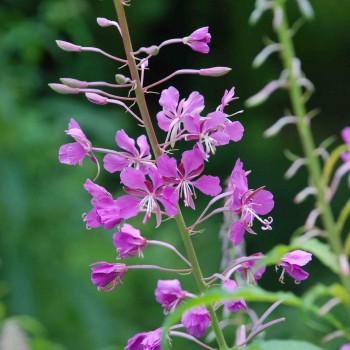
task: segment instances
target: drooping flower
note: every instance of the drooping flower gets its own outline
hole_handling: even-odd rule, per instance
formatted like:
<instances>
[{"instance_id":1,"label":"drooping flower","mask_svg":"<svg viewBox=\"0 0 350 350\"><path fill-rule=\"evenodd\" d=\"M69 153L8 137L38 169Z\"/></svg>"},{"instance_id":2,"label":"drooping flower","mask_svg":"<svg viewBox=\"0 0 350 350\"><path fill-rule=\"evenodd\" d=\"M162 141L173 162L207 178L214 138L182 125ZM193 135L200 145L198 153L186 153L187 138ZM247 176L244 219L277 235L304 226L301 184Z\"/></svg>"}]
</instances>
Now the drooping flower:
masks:
<instances>
[{"instance_id":1,"label":"drooping flower","mask_svg":"<svg viewBox=\"0 0 350 350\"><path fill-rule=\"evenodd\" d=\"M113 236L113 243L116 248L118 255L117 259L121 259L137 255L141 255L142 250L147 246L147 240L141 236L140 231L136 229L132 226L128 224L124 224Z\"/></svg>"},{"instance_id":2,"label":"drooping flower","mask_svg":"<svg viewBox=\"0 0 350 350\"><path fill-rule=\"evenodd\" d=\"M65 144L61 146L59 150L59 161L64 164L71 165L81 164L86 155L92 151L92 147L91 143L83 132L78 123L72 118L68 125L68 130L65 131L67 135L69 135L77 142ZM91 158L94 162L94 158L91 154Z\"/></svg>"},{"instance_id":3,"label":"drooping flower","mask_svg":"<svg viewBox=\"0 0 350 350\"><path fill-rule=\"evenodd\" d=\"M220 181L219 177L204 175L195 180L202 172L204 168L204 162L200 152L197 148L193 150L183 152L180 165L177 168L177 163L175 159L168 156L169 155L163 154L157 159L158 171L165 181L177 185L176 189L180 196L184 198L185 206L189 206L193 209L195 209L195 205L193 200L196 196L194 188L198 189L205 194L212 196L216 196L221 192Z\"/></svg>"},{"instance_id":4,"label":"drooping flower","mask_svg":"<svg viewBox=\"0 0 350 350\"><path fill-rule=\"evenodd\" d=\"M90 265L92 268L91 279L93 283L97 286L99 291L109 291L113 289L117 285L121 282L122 277L124 276L127 271L127 266L124 264L112 264L105 262L97 262Z\"/></svg>"},{"instance_id":5,"label":"drooping flower","mask_svg":"<svg viewBox=\"0 0 350 350\"><path fill-rule=\"evenodd\" d=\"M301 250L296 250L290 252L283 256L280 263L278 265L283 268L282 273L280 277L280 282L284 284L284 274L285 272L292 277L295 281L295 283L300 283L300 281L307 279L309 274L299 266L305 266L312 258L312 254Z\"/></svg>"},{"instance_id":6,"label":"drooping flower","mask_svg":"<svg viewBox=\"0 0 350 350\"><path fill-rule=\"evenodd\" d=\"M258 261L256 260L251 260L242 263L240 268L237 270L242 273L244 278L247 282L248 284L251 280L254 284L255 283L260 279L265 272L266 271L266 267L265 265L261 266L257 269L254 268ZM255 253L249 256L250 257L264 257L263 253L258 252L260 253ZM237 264L241 259L245 259L247 257L242 257L236 260Z\"/></svg>"},{"instance_id":7,"label":"drooping flower","mask_svg":"<svg viewBox=\"0 0 350 350\"><path fill-rule=\"evenodd\" d=\"M133 212L145 211L145 215L143 221L143 223L147 222L153 211L156 215L157 227L160 225L162 212L159 203L161 203L164 208L165 212L168 216L173 216L177 214L177 210L176 206L178 202L178 195L175 189L170 186L165 186L163 180L156 169L152 167L153 168L149 168L148 175L151 181L146 180L146 176L142 171L131 168L124 170L121 174L121 181L124 186L124 190L130 195L124 196L124 204Z\"/></svg>"},{"instance_id":8,"label":"drooping flower","mask_svg":"<svg viewBox=\"0 0 350 350\"><path fill-rule=\"evenodd\" d=\"M107 190L87 179L83 187L93 196L91 201L93 208L88 214L84 216L84 220L89 228L95 228L102 225L107 229L112 229L123 220L137 215L138 211L135 207L138 202L135 198L125 198L128 196L123 196L114 201L111 194Z\"/></svg>"},{"instance_id":9,"label":"drooping flower","mask_svg":"<svg viewBox=\"0 0 350 350\"><path fill-rule=\"evenodd\" d=\"M136 335L128 340L128 343L124 350L161 350L161 330L160 328L150 332L145 332L136 334Z\"/></svg>"},{"instance_id":10,"label":"drooping flower","mask_svg":"<svg viewBox=\"0 0 350 350\"><path fill-rule=\"evenodd\" d=\"M108 172L113 173L117 171L121 171L131 166L135 167L137 169L145 170L153 164L149 160L151 159L150 148L148 144L146 136L142 135L138 137L136 142L139 147L139 151L135 145L135 141L126 134L124 130L119 130L116 134L115 139L118 146L127 152L119 152L120 155L111 154L107 154L104 158L104 167Z\"/></svg>"},{"instance_id":11,"label":"drooping flower","mask_svg":"<svg viewBox=\"0 0 350 350\"><path fill-rule=\"evenodd\" d=\"M226 120L226 116L222 111L217 111L208 114L207 117L202 117L198 114L186 116L184 119L184 126L188 133L185 137L186 141L193 140L198 140L196 147L201 151L202 156L204 159L208 158L209 153L215 154L216 150L216 147L225 145L232 141L237 142L242 138L244 129L241 123L237 121L235 122L230 122Z\"/></svg>"},{"instance_id":12,"label":"drooping flower","mask_svg":"<svg viewBox=\"0 0 350 350\"><path fill-rule=\"evenodd\" d=\"M169 312L170 310L174 310L176 306L182 302L185 298L187 293L181 289L181 283L176 279L174 280L158 280L157 287L155 290L155 294L157 302L161 304L163 308L165 313Z\"/></svg>"},{"instance_id":13,"label":"drooping flower","mask_svg":"<svg viewBox=\"0 0 350 350\"><path fill-rule=\"evenodd\" d=\"M169 136L169 142L175 139L177 135L182 129L183 120L185 116L200 113L204 108L204 100L203 96L196 91L191 93L188 99L182 99L179 103L179 92L175 87L170 86L169 88L162 91L159 103L163 108L163 110L157 114L157 118L159 127L164 131L168 132Z\"/></svg>"},{"instance_id":14,"label":"drooping flower","mask_svg":"<svg viewBox=\"0 0 350 350\"><path fill-rule=\"evenodd\" d=\"M211 36L208 31L210 29L207 27L203 27L196 30L187 37L186 36L183 40L184 44L186 44L191 47L191 49L197 52L203 53L205 54L209 53L210 48L209 48L208 44L211 40Z\"/></svg>"},{"instance_id":15,"label":"drooping flower","mask_svg":"<svg viewBox=\"0 0 350 350\"><path fill-rule=\"evenodd\" d=\"M247 306L245 302L241 297L237 299L226 301L224 301L224 304L229 311L233 312L237 312L241 309L247 309ZM222 288L226 290L231 293L235 290L237 289L237 285L235 281L233 280L227 279L222 283Z\"/></svg>"},{"instance_id":16,"label":"drooping flower","mask_svg":"<svg viewBox=\"0 0 350 350\"><path fill-rule=\"evenodd\" d=\"M256 217L263 225L262 230L271 230L272 217L263 220L260 216L268 214L272 209L274 205L274 202L272 193L262 188L255 190L250 190L248 187L247 175L243 169L243 163L238 159L232 172L230 180L230 188L233 192L232 199L230 206L230 210L235 214L240 216L239 220L235 221L232 225L230 238L235 245L239 244L243 238L245 231L247 231L252 234L256 234L252 229L253 222Z\"/></svg>"},{"instance_id":17,"label":"drooping flower","mask_svg":"<svg viewBox=\"0 0 350 350\"><path fill-rule=\"evenodd\" d=\"M210 323L210 317L209 313L205 307L197 307L185 312L182 316L181 322L184 326L189 334L196 337L202 337L206 332L206 330Z\"/></svg>"}]
</instances>

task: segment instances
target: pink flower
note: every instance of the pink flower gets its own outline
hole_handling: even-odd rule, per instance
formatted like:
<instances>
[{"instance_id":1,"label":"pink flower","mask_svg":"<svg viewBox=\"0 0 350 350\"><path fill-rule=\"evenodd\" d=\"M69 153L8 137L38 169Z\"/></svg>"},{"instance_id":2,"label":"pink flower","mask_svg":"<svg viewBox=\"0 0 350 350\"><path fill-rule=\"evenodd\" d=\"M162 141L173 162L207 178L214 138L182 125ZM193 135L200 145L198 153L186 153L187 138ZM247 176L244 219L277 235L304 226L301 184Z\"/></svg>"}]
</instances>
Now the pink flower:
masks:
<instances>
[{"instance_id":1,"label":"pink flower","mask_svg":"<svg viewBox=\"0 0 350 350\"><path fill-rule=\"evenodd\" d=\"M59 161L64 164L71 165L81 164L85 156L92 151L92 147L91 143L87 138L80 127L78 123L72 118L68 124L68 128L65 132L72 137L77 142L66 144L60 147L59 152ZM94 159L92 155L92 161Z\"/></svg>"},{"instance_id":2,"label":"pink flower","mask_svg":"<svg viewBox=\"0 0 350 350\"><path fill-rule=\"evenodd\" d=\"M341 131L341 135L345 143L348 147L348 151L343 153L342 154L341 156L344 162L350 162L350 127L346 127Z\"/></svg>"},{"instance_id":3,"label":"pink flower","mask_svg":"<svg viewBox=\"0 0 350 350\"><path fill-rule=\"evenodd\" d=\"M216 109L222 112L223 112L225 107L231 102L237 98L234 97L235 93L235 87L233 87L229 90L225 90L224 95L221 100L221 105Z\"/></svg>"},{"instance_id":4,"label":"pink flower","mask_svg":"<svg viewBox=\"0 0 350 350\"><path fill-rule=\"evenodd\" d=\"M105 262L97 262L90 265L92 268L91 281L97 286L99 291L109 291L113 289L116 285L120 283L122 278L127 271L127 266L124 264L112 264Z\"/></svg>"},{"instance_id":5,"label":"pink flower","mask_svg":"<svg viewBox=\"0 0 350 350\"><path fill-rule=\"evenodd\" d=\"M89 228L95 228L102 225L107 229L113 229L116 225L120 223L122 219L127 219L137 215L138 211L136 207L139 202L134 198L129 199L128 196L123 196L114 201L111 194L107 190L88 179L83 186L93 197L91 202L94 208L83 218Z\"/></svg>"},{"instance_id":6,"label":"pink flower","mask_svg":"<svg viewBox=\"0 0 350 350\"><path fill-rule=\"evenodd\" d=\"M202 53L206 53L205 54L209 53L209 48L208 44L211 40L211 36L208 31L210 29L207 27L202 27L193 32L189 37L185 37L183 40L184 44L186 44L191 47L192 50Z\"/></svg>"},{"instance_id":7,"label":"pink flower","mask_svg":"<svg viewBox=\"0 0 350 350\"><path fill-rule=\"evenodd\" d=\"M209 153L215 154L216 150L216 147L228 144L231 141L239 141L242 137L244 129L241 123L237 121L233 122L227 121L226 116L222 111L217 111L207 114L207 117L201 117L197 114L184 117L184 126L188 134L186 134L186 140L198 140L197 145L198 149L201 151L203 159L208 158Z\"/></svg>"},{"instance_id":8,"label":"pink flower","mask_svg":"<svg viewBox=\"0 0 350 350\"><path fill-rule=\"evenodd\" d=\"M231 233L230 238L235 245L239 244L243 238L245 231L247 231L252 234L257 234L252 230L253 220L256 218L263 224L262 229L267 230L271 230L272 217L263 220L260 215L268 214L272 209L274 205L274 202L272 193L261 188L254 190L248 189L248 183L245 171L243 169L243 163L238 159L232 172L230 182L230 187L233 192L232 201L230 205L230 210L236 215L240 215L240 219L234 222L231 227Z\"/></svg>"},{"instance_id":9,"label":"pink flower","mask_svg":"<svg viewBox=\"0 0 350 350\"><path fill-rule=\"evenodd\" d=\"M189 206L193 209L195 209L194 202L192 196L196 197L194 189L195 187L205 194L212 196L216 196L221 192L220 181L218 177L204 175L195 180L202 172L204 168L203 159L199 150L198 149L183 152L180 165L177 168L177 163L175 159L168 156L169 155L164 154L159 157L157 161L158 169L159 173L165 181L177 185L176 190L180 193L180 197L184 197L185 206Z\"/></svg>"},{"instance_id":10,"label":"pink flower","mask_svg":"<svg viewBox=\"0 0 350 350\"><path fill-rule=\"evenodd\" d=\"M240 299L228 300L230 301L225 301L224 304L229 311L233 312L237 312L241 309L247 309L247 305L243 299L239 298ZM227 291L231 293L235 290L237 289L237 285L235 281L228 279L223 282L222 288Z\"/></svg>"},{"instance_id":11,"label":"pink flower","mask_svg":"<svg viewBox=\"0 0 350 350\"><path fill-rule=\"evenodd\" d=\"M300 283L300 281L307 279L309 274L299 267L306 265L312 258L312 254L301 250L296 250L290 252L283 256L282 260L278 265L283 268L282 273L280 277L280 282L284 284L284 273L287 272L295 281L295 283Z\"/></svg>"},{"instance_id":12,"label":"pink flower","mask_svg":"<svg viewBox=\"0 0 350 350\"><path fill-rule=\"evenodd\" d=\"M113 242L118 254L118 258L116 259L121 259L137 255L141 255L142 250L146 247L147 241L145 238L141 237L140 230L135 229L134 227L128 224L124 224L113 236Z\"/></svg>"},{"instance_id":13,"label":"pink flower","mask_svg":"<svg viewBox=\"0 0 350 350\"><path fill-rule=\"evenodd\" d=\"M179 93L177 89L172 86L162 91L159 103L163 108L163 110L157 114L157 118L159 127L163 130L169 133L170 141L174 140L178 134L182 129L183 118L188 115L200 113L204 108L204 100L203 96L196 91L191 93L188 99L182 99L179 103Z\"/></svg>"},{"instance_id":14,"label":"pink flower","mask_svg":"<svg viewBox=\"0 0 350 350\"><path fill-rule=\"evenodd\" d=\"M206 332L206 330L210 323L210 317L209 313L205 307L198 307L190 310L184 313L182 317L181 322L184 326L189 334L196 337L202 337Z\"/></svg>"},{"instance_id":15,"label":"pink flower","mask_svg":"<svg viewBox=\"0 0 350 350\"><path fill-rule=\"evenodd\" d=\"M158 280L157 287L155 291L156 301L161 304L166 314L169 310L174 310L178 304L179 304L184 300L186 296L186 292L181 289L180 282L176 279L174 280Z\"/></svg>"},{"instance_id":16,"label":"pink flower","mask_svg":"<svg viewBox=\"0 0 350 350\"><path fill-rule=\"evenodd\" d=\"M150 168L147 175L148 175L151 181L147 180L145 175L142 171L131 168L128 168L121 173L121 182L125 185L124 189L129 195L124 197L124 205L130 209L127 210L132 213L141 211L145 211L145 215L143 221L143 223L147 222L153 211L156 215L157 227L161 224L161 209L159 203L161 203L164 208L165 212L168 216L173 216L177 214L177 210L176 206L178 202L178 195L174 188L169 186L164 186L164 182L155 168Z\"/></svg>"},{"instance_id":17,"label":"pink flower","mask_svg":"<svg viewBox=\"0 0 350 350\"><path fill-rule=\"evenodd\" d=\"M339 350L350 350L350 343L346 343L342 345Z\"/></svg>"},{"instance_id":18,"label":"pink flower","mask_svg":"<svg viewBox=\"0 0 350 350\"><path fill-rule=\"evenodd\" d=\"M135 147L135 141L126 134L124 130L119 130L116 134L115 139L118 146L127 152L120 152L121 155L107 154L104 158L104 167L108 172L113 173L117 171L121 171L128 167L132 166L137 169L146 170L152 164L148 161L151 159L150 148L148 144L146 136L142 135L138 137L136 142L139 147L140 151Z\"/></svg>"},{"instance_id":19,"label":"pink flower","mask_svg":"<svg viewBox=\"0 0 350 350\"><path fill-rule=\"evenodd\" d=\"M161 350L161 329L156 329L156 330L149 332L139 333L137 334L133 337L128 340L128 343L124 350Z\"/></svg>"}]
</instances>

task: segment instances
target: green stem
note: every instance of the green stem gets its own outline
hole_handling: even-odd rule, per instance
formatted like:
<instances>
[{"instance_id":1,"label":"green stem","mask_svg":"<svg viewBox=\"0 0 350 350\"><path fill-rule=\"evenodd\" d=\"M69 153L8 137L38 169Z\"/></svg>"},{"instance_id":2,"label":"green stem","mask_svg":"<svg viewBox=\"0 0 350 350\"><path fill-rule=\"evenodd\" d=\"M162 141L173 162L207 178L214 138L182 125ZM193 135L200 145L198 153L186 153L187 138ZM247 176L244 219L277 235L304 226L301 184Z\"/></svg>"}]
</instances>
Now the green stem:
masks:
<instances>
[{"instance_id":1,"label":"green stem","mask_svg":"<svg viewBox=\"0 0 350 350\"><path fill-rule=\"evenodd\" d=\"M305 104L303 101L302 90L293 71L293 62L295 58L295 52L293 42L290 36L287 15L285 7L285 0L274 0L275 9L279 9L283 15L280 25L276 29L277 35L282 48L281 52L284 66L288 73L289 93L293 111L297 118L297 127L304 153L308 161L307 166L314 185L317 190L317 206L320 211L321 218L326 231L329 243L338 258L340 279L348 295L350 295L350 281L349 277L345 275L341 267L339 258L343 255L342 242L337 234L335 222L331 207L326 197L326 185L322 179L321 165L315 151L315 144L309 123L306 117L307 114Z\"/></svg>"},{"instance_id":2,"label":"green stem","mask_svg":"<svg viewBox=\"0 0 350 350\"><path fill-rule=\"evenodd\" d=\"M123 0L113 0L122 34L123 34L123 42L132 80L136 81L135 93L137 102L152 149L156 159L161 155L161 151L159 147L159 143L157 139L147 105L144 92L142 88L135 60L132 54L133 51L123 4ZM178 208L178 214L174 217L179 230L192 267L192 271L200 293L203 293L208 289L204 282L201 270L194 247L192 243L189 231L186 226L180 208ZM206 306L211 316L211 325L216 336L219 347L220 350L224 350L228 349L225 339L219 325L218 319L214 309L212 306Z\"/></svg>"}]
</instances>

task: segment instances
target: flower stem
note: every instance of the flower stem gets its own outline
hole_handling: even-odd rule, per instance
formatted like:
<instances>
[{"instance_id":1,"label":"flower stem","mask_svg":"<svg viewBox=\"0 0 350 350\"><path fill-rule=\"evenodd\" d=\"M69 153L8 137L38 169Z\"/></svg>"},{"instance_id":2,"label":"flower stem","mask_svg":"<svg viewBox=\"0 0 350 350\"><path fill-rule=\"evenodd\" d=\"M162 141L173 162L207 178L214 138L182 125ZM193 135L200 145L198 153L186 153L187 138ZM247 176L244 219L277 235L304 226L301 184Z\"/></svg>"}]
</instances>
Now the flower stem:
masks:
<instances>
[{"instance_id":1,"label":"flower stem","mask_svg":"<svg viewBox=\"0 0 350 350\"><path fill-rule=\"evenodd\" d=\"M293 42L290 35L286 10L284 0L274 0L274 8L282 13L282 17L280 25L276 29L277 35L282 48L281 52L284 66L288 73L289 94L294 115L297 117L297 128L305 156L308 160L307 164L308 170L314 185L317 190L316 199L317 197L317 206L320 211L323 224L327 233L327 238L332 249L337 256L339 260L343 254L342 243L336 231L336 225L332 211L326 196L326 185L322 179L321 166L318 158L315 152L315 145L310 126L306 117L306 109L302 94L302 90L298 83L297 78L293 71L293 62L296 57ZM339 274L343 285L349 296L350 294L350 278L343 272L339 262Z\"/></svg>"},{"instance_id":2,"label":"flower stem","mask_svg":"<svg viewBox=\"0 0 350 350\"><path fill-rule=\"evenodd\" d=\"M135 80L135 91L136 99L151 145L156 159L161 155L161 151L159 147L159 143L156 136L148 109L144 93L139 76L136 62L133 56L133 51L125 13L122 0L113 0L122 34L123 42L126 54L132 80ZM179 214L174 217L177 224L184 244L188 255L188 258L192 266L192 271L200 293L205 292L207 288L204 282L201 270L189 232L187 228L180 210L178 207ZM207 308L211 317L211 321L212 327L215 333L220 350L227 350L228 348L224 337L219 325L219 322L213 306L209 305Z\"/></svg>"}]
</instances>

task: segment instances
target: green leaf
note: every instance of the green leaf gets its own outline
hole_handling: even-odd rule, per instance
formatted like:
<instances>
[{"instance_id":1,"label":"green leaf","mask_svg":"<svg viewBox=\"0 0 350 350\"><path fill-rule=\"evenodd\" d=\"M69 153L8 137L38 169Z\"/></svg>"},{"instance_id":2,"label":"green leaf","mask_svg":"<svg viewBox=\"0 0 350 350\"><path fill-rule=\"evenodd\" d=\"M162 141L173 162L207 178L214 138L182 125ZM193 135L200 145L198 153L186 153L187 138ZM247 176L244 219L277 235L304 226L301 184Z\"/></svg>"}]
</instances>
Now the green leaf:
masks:
<instances>
[{"instance_id":1,"label":"green leaf","mask_svg":"<svg viewBox=\"0 0 350 350\"><path fill-rule=\"evenodd\" d=\"M343 229L344 225L350 214L350 200L348 200L342 209L337 220L336 224L336 228L338 235L340 235Z\"/></svg>"},{"instance_id":2,"label":"green leaf","mask_svg":"<svg viewBox=\"0 0 350 350\"><path fill-rule=\"evenodd\" d=\"M247 347L246 350L271 350L275 349L292 350L324 350L324 349L310 343L309 342L292 340L270 340L266 341L257 341Z\"/></svg>"},{"instance_id":3,"label":"green leaf","mask_svg":"<svg viewBox=\"0 0 350 350\"><path fill-rule=\"evenodd\" d=\"M314 255L326 266L335 273L337 274L339 273L339 269L336 256L331 250L329 246L329 245L319 241L318 239L313 238L299 244L297 244L297 241L293 242L294 244L298 245L299 248L310 252Z\"/></svg>"}]
</instances>

